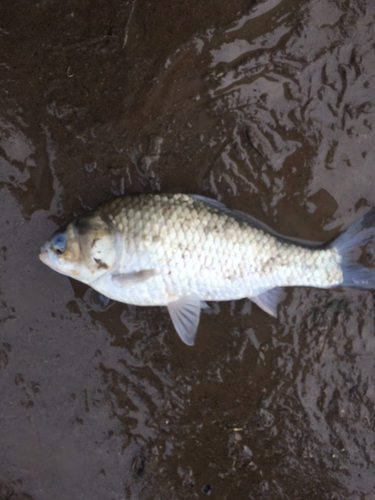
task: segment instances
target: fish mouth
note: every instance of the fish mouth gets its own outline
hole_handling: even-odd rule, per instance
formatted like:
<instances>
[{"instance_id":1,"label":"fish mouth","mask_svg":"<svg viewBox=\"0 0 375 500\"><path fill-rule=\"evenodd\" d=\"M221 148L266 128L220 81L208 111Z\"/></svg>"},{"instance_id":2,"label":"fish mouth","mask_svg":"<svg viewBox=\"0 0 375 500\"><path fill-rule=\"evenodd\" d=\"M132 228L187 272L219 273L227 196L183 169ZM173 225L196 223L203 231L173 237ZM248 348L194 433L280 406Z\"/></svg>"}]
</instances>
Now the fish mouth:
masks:
<instances>
[{"instance_id":1,"label":"fish mouth","mask_svg":"<svg viewBox=\"0 0 375 500\"><path fill-rule=\"evenodd\" d=\"M51 265L51 259L48 252L45 247L41 247L40 254L39 253L39 258L43 263L47 265Z\"/></svg>"}]
</instances>

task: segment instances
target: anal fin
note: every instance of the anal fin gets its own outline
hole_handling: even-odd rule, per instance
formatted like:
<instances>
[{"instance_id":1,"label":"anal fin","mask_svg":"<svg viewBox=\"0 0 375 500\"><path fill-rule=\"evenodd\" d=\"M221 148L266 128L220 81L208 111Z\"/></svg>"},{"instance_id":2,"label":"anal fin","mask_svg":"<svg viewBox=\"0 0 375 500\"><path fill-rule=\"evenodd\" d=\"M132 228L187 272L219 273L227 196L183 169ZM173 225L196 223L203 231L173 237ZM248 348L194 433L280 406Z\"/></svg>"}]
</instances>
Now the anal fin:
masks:
<instances>
[{"instance_id":1,"label":"anal fin","mask_svg":"<svg viewBox=\"0 0 375 500\"><path fill-rule=\"evenodd\" d=\"M276 287L265 291L257 296L249 297L248 298L264 311L272 316L276 318L277 316L277 307L279 300L280 294L282 289L280 287Z\"/></svg>"}]
</instances>

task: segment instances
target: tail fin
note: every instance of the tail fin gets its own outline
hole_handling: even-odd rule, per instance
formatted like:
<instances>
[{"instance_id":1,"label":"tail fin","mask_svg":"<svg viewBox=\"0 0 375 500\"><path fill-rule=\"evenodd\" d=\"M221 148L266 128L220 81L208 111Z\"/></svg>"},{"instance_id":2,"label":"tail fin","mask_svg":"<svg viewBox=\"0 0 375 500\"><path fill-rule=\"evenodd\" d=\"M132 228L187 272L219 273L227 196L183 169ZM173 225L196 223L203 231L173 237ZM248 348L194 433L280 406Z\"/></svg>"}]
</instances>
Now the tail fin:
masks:
<instances>
[{"instance_id":1,"label":"tail fin","mask_svg":"<svg viewBox=\"0 0 375 500\"><path fill-rule=\"evenodd\" d=\"M352 262L354 252L360 248L360 247L375 241L375 211L371 211L362 217L355 222L330 245L338 251L342 258L341 266L343 274L343 281L340 285L344 286L368 289L375 289L375 269L371 269L361 264Z\"/></svg>"}]
</instances>

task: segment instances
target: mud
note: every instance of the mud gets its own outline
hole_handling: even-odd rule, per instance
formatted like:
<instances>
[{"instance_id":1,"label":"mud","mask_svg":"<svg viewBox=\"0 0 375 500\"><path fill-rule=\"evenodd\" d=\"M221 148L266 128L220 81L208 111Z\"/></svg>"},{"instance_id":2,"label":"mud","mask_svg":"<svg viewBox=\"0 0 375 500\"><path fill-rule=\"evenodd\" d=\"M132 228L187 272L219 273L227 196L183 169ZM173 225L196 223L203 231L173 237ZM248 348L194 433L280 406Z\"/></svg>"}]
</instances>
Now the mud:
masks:
<instances>
[{"instance_id":1,"label":"mud","mask_svg":"<svg viewBox=\"0 0 375 500\"><path fill-rule=\"evenodd\" d=\"M57 226L117 194L160 191L197 193L214 197L263 221L281 234L317 241L329 240L374 206L374 84L375 4L370 0L270 0L262 2L212 0L207 2L173 1L26 2L2 0L0 22L0 275L0 499L206 499L370 499L375 497L374 295L372 291L296 289L286 290L275 320L246 301L215 304L202 314L196 345L190 349L177 338L165 308L138 308L102 300L87 287L51 271L38 260L39 247Z\"/></svg>"}]
</instances>

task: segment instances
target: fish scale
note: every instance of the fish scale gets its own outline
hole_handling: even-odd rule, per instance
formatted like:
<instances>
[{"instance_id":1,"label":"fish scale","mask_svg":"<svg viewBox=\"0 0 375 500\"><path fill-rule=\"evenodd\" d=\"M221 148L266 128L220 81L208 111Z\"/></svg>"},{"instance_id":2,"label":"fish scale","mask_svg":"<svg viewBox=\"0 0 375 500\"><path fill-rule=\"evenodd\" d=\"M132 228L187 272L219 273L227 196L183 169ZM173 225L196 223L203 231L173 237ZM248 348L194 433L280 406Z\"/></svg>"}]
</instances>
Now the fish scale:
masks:
<instances>
[{"instance_id":1,"label":"fish scale","mask_svg":"<svg viewBox=\"0 0 375 500\"><path fill-rule=\"evenodd\" d=\"M295 285L327 287L340 283L342 275L337 252L333 249L318 252L291 244L281 244L275 237L236 219L186 195L141 195L124 197L104 205L99 209L109 216L115 225L126 228L122 236L124 249L120 264L120 272L136 271L145 267L155 268L163 274L170 271L178 280L153 278L159 286L158 295L151 300L148 293L147 306L168 302L170 296L178 296L182 293L197 293L202 300L223 300L255 296L266 287L277 287L291 284ZM163 235L173 223L172 242ZM134 291L129 290L124 302L130 301ZM134 269L128 267L129 254ZM139 305L143 305L141 295L137 300ZM186 283L180 281L188 276ZM147 252L151 246L153 252ZM167 266L164 272L161 266ZM194 237L199 234L199 241Z\"/></svg>"},{"instance_id":2,"label":"fish scale","mask_svg":"<svg viewBox=\"0 0 375 500\"><path fill-rule=\"evenodd\" d=\"M328 288L342 284L355 287L359 279L363 287L372 287L372 278L361 268L354 268L350 261L351 249L374 237L373 212L358 221L332 245L316 248L290 241L258 226L251 218L239 212L229 210L219 202L202 197L179 194L143 194L135 196L122 196L104 204L89 214L79 217L54 234L42 248L41 259L52 268L88 284L109 298L134 305L164 305L168 307L174 324L183 341L191 345L194 341L202 301L249 298L271 315L276 315L277 289L284 286L309 286Z\"/></svg>"}]
</instances>

